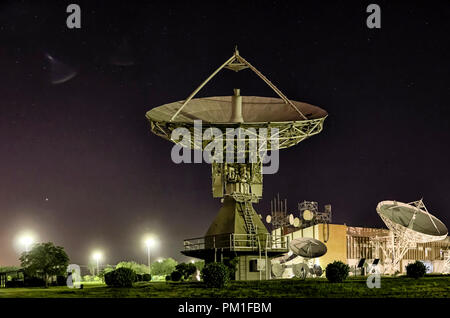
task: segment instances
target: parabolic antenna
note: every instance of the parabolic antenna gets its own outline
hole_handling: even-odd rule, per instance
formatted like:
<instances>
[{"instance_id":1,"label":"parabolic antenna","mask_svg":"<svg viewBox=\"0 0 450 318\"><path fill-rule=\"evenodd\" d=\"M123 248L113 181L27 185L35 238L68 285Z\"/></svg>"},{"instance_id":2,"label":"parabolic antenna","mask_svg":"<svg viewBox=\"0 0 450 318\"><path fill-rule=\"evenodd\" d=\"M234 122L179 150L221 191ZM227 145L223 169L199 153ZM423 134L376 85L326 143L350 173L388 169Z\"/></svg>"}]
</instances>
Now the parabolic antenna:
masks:
<instances>
[{"instance_id":1,"label":"parabolic antenna","mask_svg":"<svg viewBox=\"0 0 450 318\"><path fill-rule=\"evenodd\" d=\"M300 219L296 217L293 222L293 226L295 227L299 227L301 223Z\"/></svg>"},{"instance_id":2,"label":"parabolic antenna","mask_svg":"<svg viewBox=\"0 0 450 318\"><path fill-rule=\"evenodd\" d=\"M284 271L284 267L280 264L279 263L276 263L272 264L272 273L273 273L275 277L282 277Z\"/></svg>"},{"instance_id":3,"label":"parabolic antenna","mask_svg":"<svg viewBox=\"0 0 450 318\"><path fill-rule=\"evenodd\" d=\"M313 219L314 215L310 210L304 210L303 213L303 219L307 221L309 221Z\"/></svg>"},{"instance_id":4,"label":"parabolic antenna","mask_svg":"<svg viewBox=\"0 0 450 318\"><path fill-rule=\"evenodd\" d=\"M292 250L294 254L307 258L314 258L322 256L327 253L327 248L325 244L320 241L316 239L310 238L299 238L292 240L289 244L290 249Z\"/></svg>"},{"instance_id":5,"label":"parabolic antenna","mask_svg":"<svg viewBox=\"0 0 450 318\"><path fill-rule=\"evenodd\" d=\"M301 263L293 265L292 269L294 274L297 278L304 279L305 279L310 271L309 267L304 263Z\"/></svg>"},{"instance_id":6,"label":"parabolic antenna","mask_svg":"<svg viewBox=\"0 0 450 318\"><path fill-rule=\"evenodd\" d=\"M441 221L434 216L430 214L421 200L407 204L395 201L383 201L378 204L376 209L378 214L389 229L394 232L394 234L400 237L405 237L408 241L418 243L423 243L441 240L445 238L448 234L448 229Z\"/></svg>"},{"instance_id":7,"label":"parabolic antenna","mask_svg":"<svg viewBox=\"0 0 450 318\"><path fill-rule=\"evenodd\" d=\"M289 218L289 223L290 225L294 225L294 221L295 219L292 213L291 215L290 213Z\"/></svg>"},{"instance_id":8,"label":"parabolic antenna","mask_svg":"<svg viewBox=\"0 0 450 318\"><path fill-rule=\"evenodd\" d=\"M172 140L172 131L180 126L194 132L194 121L202 120L202 133L209 128L217 128L223 131L227 128L266 128L270 137L273 127L278 130L275 138L280 142L276 146L269 142L267 144L267 150L284 149L295 145L305 139L321 132L324 120L328 115L326 111L318 107L303 102L293 101L289 99L262 74L246 60L242 57L236 49L232 57L230 58L214 72L185 100L169 103L152 109L145 114L150 123L152 132L159 136L193 149L204 149L211 141L203 142ZM252 96L241 96L239 89L234 89L234 96L221 96L193 98L223 67L237 71L248 67L259 76L280 98ZM222 138L224 145L228 139L243 140L247 137L229 136L224 132Z\"/></svg>"},{"instance_id":9,"label":"parabolic antenna","mask_svg":"<svg viewBox=\"0 0 450 318\"><path fill-rule=\"evenodd\" d=\"M266 222L270 224L272 219L271 215L267 215L266 218Z\"/></svg>"}]
</instances>

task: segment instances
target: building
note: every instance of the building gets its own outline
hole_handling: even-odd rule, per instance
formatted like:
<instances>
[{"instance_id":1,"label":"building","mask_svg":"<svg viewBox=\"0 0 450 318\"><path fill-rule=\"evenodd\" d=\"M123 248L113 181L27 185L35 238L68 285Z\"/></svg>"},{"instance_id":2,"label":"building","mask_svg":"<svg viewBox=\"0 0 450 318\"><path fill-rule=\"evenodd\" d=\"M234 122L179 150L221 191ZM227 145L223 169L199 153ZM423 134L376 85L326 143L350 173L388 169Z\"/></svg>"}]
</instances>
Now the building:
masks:
<instances>
[{"instance_id":1,"label":"building","mask_svg":"<svg viewBox=\"0 0 450 318\"><path fill-rule=\"evenodd\" d=\"M285 237L290 241L297 238L306 237L314 238L324 242L328 249L325 255L316 259L314 262L324 268L330 263L336 260L342 261L351 267L352 272L356 272L356 269L361 259L365 259L364 263L366 267L373 263L375 259L379 259L381 267L388 256L387 256L385 243L378 243L374 238L388 236L390 232L386 229L357 227L337 224L317 224L300 230L290 227L284 229L280 228L273 231L273 234ZM450 238L448 237L441 241L426 243L419 243L414 247L409 249L401 261L401 272L404 273L405 269L408 264L417 260L423 261L430 271L440 273L449 271ZM297 262L304 261L299 257Z\"/></svg>"}]
</instances>

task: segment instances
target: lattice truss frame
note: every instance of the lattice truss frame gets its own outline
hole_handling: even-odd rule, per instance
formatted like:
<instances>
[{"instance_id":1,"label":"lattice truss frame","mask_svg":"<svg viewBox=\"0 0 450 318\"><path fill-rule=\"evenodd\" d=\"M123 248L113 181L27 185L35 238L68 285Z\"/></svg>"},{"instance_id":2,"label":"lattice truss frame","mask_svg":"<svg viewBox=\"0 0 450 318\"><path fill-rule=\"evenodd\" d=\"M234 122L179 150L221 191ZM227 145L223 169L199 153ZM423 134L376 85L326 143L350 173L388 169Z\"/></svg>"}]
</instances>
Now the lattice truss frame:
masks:
<instances>
[{"instance_id":1,"label":"lattice truss frame","mask_svg":"<svg viewBox=\"0 0 450 318\"><path fill-rule=\"evenodd\" d=\"M392 274L399 270L399 266L400 262L408 251L409 249L417 247L417 243L425 243L442 239L440 238L425 234L412 230L412 227L415 217L412 218L411 222L407 228L394 222L388 218L379 213L380 216L390 231L389 236L376 236L369 241L375 248L377 254L380 247L385 257L385 272L392 273ZM417 212L422 211L426 213L435 227L436 225L432 218L423 201L423 199L419 199L421 200L405 203L415 208ZM388 258L391 262L387 262Z\"/></svg>"},{"instance_id":2,"label":"lattice truss frame","mask_svg":"<svg viewBox=\"0 0 450 318\"><path fill-rule=\"evenodd\" d=\"M151 131L158 136L187 148L199 150L204 150L208 145L214 141L221 142L224 153L228 143L232 144L234 153L241 152L241 143L245 142L244 152L248 153L252 142L258 146L258 151L273 150L278 150L291 147L312 136L320 133L323 129L323 124L326 117L302 121L298 121L282 123L267 123L263 125L259 123L226 124L228 125L202 123L202 135L206 130L216 128L220 129L223 133L210 139L203 139L203 135L199 136L194 124L151 121ZM189 133L189 140L181 137L177 140L172 139L172 131L180 128L185 128ZM243 129L241 131L237 130L237 134L227 134L226 129L231 127ZM267 135L264 136L259 133L260 128L267 128Z\"/></svg>"}]
</instances>

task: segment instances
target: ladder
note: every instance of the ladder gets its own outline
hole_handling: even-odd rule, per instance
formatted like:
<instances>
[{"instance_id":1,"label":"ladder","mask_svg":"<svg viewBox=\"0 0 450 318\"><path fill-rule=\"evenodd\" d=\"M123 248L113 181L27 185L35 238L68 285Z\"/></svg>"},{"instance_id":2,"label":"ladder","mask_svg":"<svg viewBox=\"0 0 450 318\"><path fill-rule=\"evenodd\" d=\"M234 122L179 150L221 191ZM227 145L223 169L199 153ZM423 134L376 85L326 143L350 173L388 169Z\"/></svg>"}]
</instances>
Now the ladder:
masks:
<instances>
[{"instance_id":1,"label":"ladder","mask_svg":"<svg viewBox=\"0 0 450 318\"><path fill-rule=\"evenodd\" d=\"M250 246L252 247L256 247L256 239L257 229L255 223L254 225L253 216L253 211L252 206L250 201L246 200L241 205L243 213L243 217L245 222L246 227L248 236L248 241L250 242Z\"/></svg>"}]
</instances>

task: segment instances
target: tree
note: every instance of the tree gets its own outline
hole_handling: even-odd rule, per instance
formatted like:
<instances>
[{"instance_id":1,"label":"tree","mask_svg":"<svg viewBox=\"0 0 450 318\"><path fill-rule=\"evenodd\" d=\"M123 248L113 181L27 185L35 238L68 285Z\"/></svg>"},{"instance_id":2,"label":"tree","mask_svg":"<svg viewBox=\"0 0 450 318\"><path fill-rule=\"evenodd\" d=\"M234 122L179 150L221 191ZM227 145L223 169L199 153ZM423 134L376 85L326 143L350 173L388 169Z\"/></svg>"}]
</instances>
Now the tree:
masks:
<instances>
[{"instance_id":1,"label":"tree","mask_svg":"<svg viewBox=\"0 0 450 318\"><path fill-rule=\"evenodd\" d=\"M177 262L173 259L172 258L168 258L161 261L157 261L151 264L151 271L152 275L156 275L160 276L164 275L169 275L174 271L176 266L177 266Z\"/></svg>"},{"instance_id":2,"label":"tree","mask_svg":"<svg viewBox=\"0 0 450 318\"><path fill-rule=\"evenodd\" d=\"M27 275L34 276L42 275L44 279L46 288L47 286L49 276L58 275L65 275L67 267L69 262L69 258L63 247L55 246L51 241L46 243L41 243L35 244L31 251L27 252L23 252L20 258L22 268L24 268Z\"/></svg>"},{"instance_id":3,"label":"tree","mask_svg":"<svg viewBox=\"0 0 450 318\"><path fill-rule=\"evenodd\" d=\"M175 266L176 270L182 274L184 279L187 279L197 271L197 267L194 264L190 263L181 263Z\"/></svg>"},{"instance_id":4,"label":"tree","mask_svg":"<svg viewBox=\"0 0 450 318\"><path fill-rule=\"evenodd\" d=\"M124 267L124 268L128 268L133 270L136 274L141 274L149 273L149 270L148 265L143 264L139 264L133 261L122 261L116 265L116 269Z\"/></svg>"}]
</instances>

